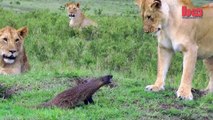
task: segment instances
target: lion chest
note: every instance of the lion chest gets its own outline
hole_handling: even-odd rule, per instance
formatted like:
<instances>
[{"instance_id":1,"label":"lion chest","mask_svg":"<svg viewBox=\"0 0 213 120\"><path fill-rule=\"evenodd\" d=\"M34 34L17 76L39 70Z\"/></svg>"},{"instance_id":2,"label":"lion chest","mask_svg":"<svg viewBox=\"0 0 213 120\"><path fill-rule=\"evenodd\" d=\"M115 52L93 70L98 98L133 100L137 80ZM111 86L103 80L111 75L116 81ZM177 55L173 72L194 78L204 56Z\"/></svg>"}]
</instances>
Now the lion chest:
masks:
<instances>
[{"instance_id":1,"label":"lion chest","mask_svg":"<svg viewBox=\"0 0 213 120\"><path fill-rule=\"evenodd\" d=\"M169 32L167 31L162 31L157 35L158 39L158 42L159 46L164 48L173 50L174 52L185 51L185 49L183 41L177 40L177 37L171 36L173 35Z\"/></svg>"},{"instance_id":2,"label":"lion chest","mask_svg":"<svg viewBox=\"0 0 213 120\"><path fill-rule=\"evenodd\" d=\"M172 42L169 37L168 37L164 31L159 31L161 32L157 33L158 43L159 46L167 49L173 49Z\"/></svg>"},{"instance_id":3,"label":"lion chest","mask_svg":"<svg viewBox=\"0 0 213 120\"><path fill-rule=\"evenodd\" d=\"M80 27L82 23L83 19L83 18L79 16L75 16L77 17L74 17L70 19L70 24L69 22L70 27Z\"/></svg>"},{"instance_id":4,"label":"lion chest","mask_svg":"<svg viewBox=\"0 0 213 120\"><path fill-rule=\"evenodd\" d=\"M21 72L21 64L15 64L11 65L6 65L5 67L1 67L0 70L0 74L6 74L4 75L13 74L20 74Z\"/></svg>"},{"instance_id":5,"label":"lion chest","mask_svg":"<svg viewBox=\"0 0 213 120\"><path fill-rule=\"evenodd\" d=\"M79 25L77 19L76 21L73 17L70 21L70 26L74 27Z\"/></svg>"}]
</instances>

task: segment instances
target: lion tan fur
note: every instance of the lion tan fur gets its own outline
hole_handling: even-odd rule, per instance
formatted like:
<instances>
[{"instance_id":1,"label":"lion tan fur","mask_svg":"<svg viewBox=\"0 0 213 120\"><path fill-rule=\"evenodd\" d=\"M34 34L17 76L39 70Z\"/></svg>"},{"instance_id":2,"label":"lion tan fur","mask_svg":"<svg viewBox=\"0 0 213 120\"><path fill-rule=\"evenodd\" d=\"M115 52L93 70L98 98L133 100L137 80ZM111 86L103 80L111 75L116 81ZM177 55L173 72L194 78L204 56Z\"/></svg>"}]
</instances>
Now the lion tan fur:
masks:
<instances>
[{"instance_id":1,"label":"lion tan fur","mask_svg":"<svg viewBox=\"0 0 213 120\"><path fill-rule=\"evenodd\" d=\"M166 75L170 65L172 56L175 52L179 52L183 53L183 71L180 85L177 92L177 96L183 99L192 100L193 96L191 92L193 75L194 74L195 66L197 59L203 59L209 73L210 80L208 85L206 89L204 89L210 93L213 93L213 32L213 10L212 3L202 6L203 14L201 18L190 19L186 19L182 17L182 6L186 6L191 9L196 7L192 4L191 0L138 0L137 2L141 10L141 14L143 19L144 28L144 32L152 33L156 33L158 40L158 69L157 78L154 84L146 86L146 89L150 91L159 91L164 89Z\"/></svg>"},{"instance_id":2,"label":"lion tan fur","mask_svg":"<svg viewBox=\"0 0 213 120\"><path fill-rule=\"evenodd\" d=\"M25 72L29 70L29 65L28 60L24 47L24 39L28 32L28 28L26 27L21 28L17 30L11 27L6 27L0 30L0 74L6 74L4 75L13 74L19 74Z\"/></svg>"},{"instance_id":3,"label":"lion tan fur","mask_svg":"<svg viewBox=\"0 0 213 120\"><path fill-rule=\"evenodd\" d=\"M80 3L73 3L69 2L65 4L65 6L67 9L68 15L70 19L69 26L75 28L84 28L90 26L97 26L97 23L96 23L88 18L84 15L80 8Z\"/></svg>"}]
</instances>

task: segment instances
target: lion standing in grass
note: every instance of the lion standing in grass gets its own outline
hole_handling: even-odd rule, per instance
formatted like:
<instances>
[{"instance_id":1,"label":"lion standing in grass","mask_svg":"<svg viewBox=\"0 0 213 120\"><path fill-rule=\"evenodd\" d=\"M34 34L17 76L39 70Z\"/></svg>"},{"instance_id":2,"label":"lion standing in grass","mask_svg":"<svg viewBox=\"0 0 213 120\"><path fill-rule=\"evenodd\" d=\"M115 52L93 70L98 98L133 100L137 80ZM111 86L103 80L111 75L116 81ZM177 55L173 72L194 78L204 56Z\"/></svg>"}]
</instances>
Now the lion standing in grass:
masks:
<instances>
[{"instance_id":1,"label":"lion standing in grass","mask_svg":"<svg viewBox=\"0 0 213 120\"><path fill-rule=\"evenodd\" d=\"M178 98L189 100L193 99L192 91L191 93L193 75L195 70L195 65L198 58L203 59L209 73L210 80L208 85L205 90L206 92L213 93L213 31L213 9L212 4L204 5L202 9L204 15L199 18L183 18L182 13L182 6L186 6L188 9L192 9L197 8L192 5L191 0L136 0L141 10L141 14L143 19L144 28L144 32L151 33L156 33L158 40L158 67L157 78L154 84L146 86L147 91L157 91L164 90L165 81L166 77L171 61L172 57L175 52L181 52L183 55L183 71L180 85L176 93Z\"/></svg>"},{"instance_id":2,"label":"lion standing in grass","mask_svg":"<svg viewBox=\"0 0 213 120\"><path fill-rule=\"evenodd\" d=\"M6 27L0 30L0 74L8 75L11 74L19 74L25 72L29 70L29 65L26 53L25 54L24 43L24 39L28 32L28 28L26 27L21 28L17 30L11 27Z\"/></svg>"},{"instance_id":3,"label":"lion standing in grass","mask_svg":"<svg viewBox=\"0 0 213 120\"><path fill-rule=\"evenodd\" d=\"M70 3L66 3L65 6L67 9L68 15L70 19L70 21L69 26L75 28L84 28L90 26L97 26L97 24L93 21L89 19L84 15L80 9L80 4L78 3L74 3L68 2Z\"/></svg>"}]
</instances>

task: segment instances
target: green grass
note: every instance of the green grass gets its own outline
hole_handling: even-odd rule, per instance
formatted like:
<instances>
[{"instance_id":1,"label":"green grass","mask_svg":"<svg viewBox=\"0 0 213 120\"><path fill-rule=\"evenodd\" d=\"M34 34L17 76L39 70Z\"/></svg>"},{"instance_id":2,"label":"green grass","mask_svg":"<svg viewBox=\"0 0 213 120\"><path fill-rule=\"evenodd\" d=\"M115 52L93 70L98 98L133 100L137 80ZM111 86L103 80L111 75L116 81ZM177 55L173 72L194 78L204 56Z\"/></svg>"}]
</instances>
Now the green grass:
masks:
<instances>
[{"instance_id":1,"label":"green grass","mask_svg":"<svg viewBox=\"0 0 213 120\"><path fill-rule=\"evenodd\" d=\"M207 3L213 2L213 0L192 0L195 5L199 6L205 4L209 4Z\"/></svg>"},{"instance_id":2,"label":"green grass","mask_svg":"<svg viewBox=\"0 0 213 120\"><path fill-rule=\"evenodd\" d=\"M20 5L13 5L19 7L14 7L13 11L9 11L6 5L9 1L4 0L0 5L4 8L0 10L0 29L8 25L17 28L24 26L28 26L30 31L25 41L25 45L30 61L32 69L27 74L12 76L0 76L0 82L7 86L17 86L23 88L11 98L6 100L0 98L0 119L30 119L35 120L58 119L71 119L75 120L94 119L172 119L213 119L213 96L209 95L199 98L197 98L193 101L181 101L176 99L175 92L179 85L182 71L182 55L179 53L175 56L166 81L166 90L158 93L153 93L144 91L145 86L154 82L156 77L157 49L156 51L157 42L155 37L143 33L141 22L138 12L137 7L130 1L121 2L121 0L114 1L87 0L88 5L83 5L87 15L94 19L99 24L99 28L89 28L82 31L71 30L68 25L68 20L65 10L58 10L66 1L54 1L50 3L42 1L22 0ZM107 74L113 74L117 87L113 88L103 87L94 97L95 105L81 106L74 109L66 110L62 110L57 108L49 109L35 109L34 107L39 104L50 99L58 93L70 87L74 86L73 80L73 76L83 77L88 76L92 77ZM201 61L198 61L193 82L193 87L200 89L206 87L208 80L204 66ZM100 14L95 14L95 9L100 8L103 12ZM96 4L97 8L88 10L91 4ZM30 10L26 9L30 3L34 3ZM41 10L44 8L48 8L51 10ZM21 5L25 8L19 9ZM45 6L51 6L51 8Z\"/></svg>"},{"instance_id":3,"label":"green grass","mask_svg":"<svg viewBox=\"0 0 213 120\"><path fill-rule=\"evenodd\" d=\"M118 15L126 13L130 14L134 13L135 10L137 10L134 3L135 0L115 0L117 1L111 0L72 0L72 1L81 3L81 7L85 10L87 10L85 12L89 14L95 14L100 10L102 14L105 14L113 16L114 15ZM49 9L54 12L60 11L62 7L63 7L65 3L71 1L69 0L0 0L1 4L5 9L14 10L20 12L27 11L31 11L41 9ZM211 2L213 1L211 0L192 0L194 4L198 6L201 5ZM95 6L96 7L91 7L91 6Z\"/></svg>"},{"instance_id":4,"label":"green grass","mask_svg":"<svg viewBox=\"0 0 213 120\"><path fill-rule=\"evenodd\" d=\"M80 3L82 8L86 14L98 14L100 13L104 15L109 15L111 16L124 14L128 13L129 14L135 13L136 8L134 2L132 2L128 0L115 0L117 1L111 0L72 0ZM23 12L36 10L41 9L49 9L54 12L60 11L63 10L64 4L70 1L68 0L26 0L22 0L19 2L12 0L4 0L1 2L1 6L8 10L14 10L18 12Z\"/></svg>"}]
</instances>

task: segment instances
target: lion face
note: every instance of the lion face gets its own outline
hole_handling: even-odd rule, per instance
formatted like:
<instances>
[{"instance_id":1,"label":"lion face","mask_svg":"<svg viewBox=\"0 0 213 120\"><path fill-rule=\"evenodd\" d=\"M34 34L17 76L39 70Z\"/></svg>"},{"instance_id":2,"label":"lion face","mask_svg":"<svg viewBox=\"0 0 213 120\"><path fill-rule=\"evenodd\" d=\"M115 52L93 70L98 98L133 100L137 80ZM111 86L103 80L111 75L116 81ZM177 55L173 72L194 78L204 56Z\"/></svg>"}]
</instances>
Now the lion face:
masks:
<instances>
[{"instance_id":1,"label":"lion face","mask_svg":"<svg viewBox=\"0 0 213 120\"><path fill-rule=\"evenodd\" d=\"M80 5L79 3L74 3L68 2L70 3L66 3L65 6L67 9L68 15L70 19L76 17L77 14L79 13Z\"/></svg>"},{"instance_id":2,"label":"lion face","mask_svg":"<svg viewBox=\"0 0 213 120\"><path fill-rule=\"evenodd\" d=\"M148 32L147 33L153 32L157 32L161 30L160 24L162 20L161 4L161 0L138 0L136 1L139 6L139 7L141 10L141 14L143 19L143 23L144 27L143 26L144 32Z\"/></svg>"},{"instance_id":3,"label":"lion face","mask_svg":"<svg viewBox=\"0 0 213 120\"><path fill-rule=\"evenodd\" d=\"M13 64L16 60L20 54L23 49L24 38L28 32L28 28L26 27L21 28L17 30L13 28L9 27L6 27L0 30L0 58L7 64Z\"/></svg>"}]
</instances>

